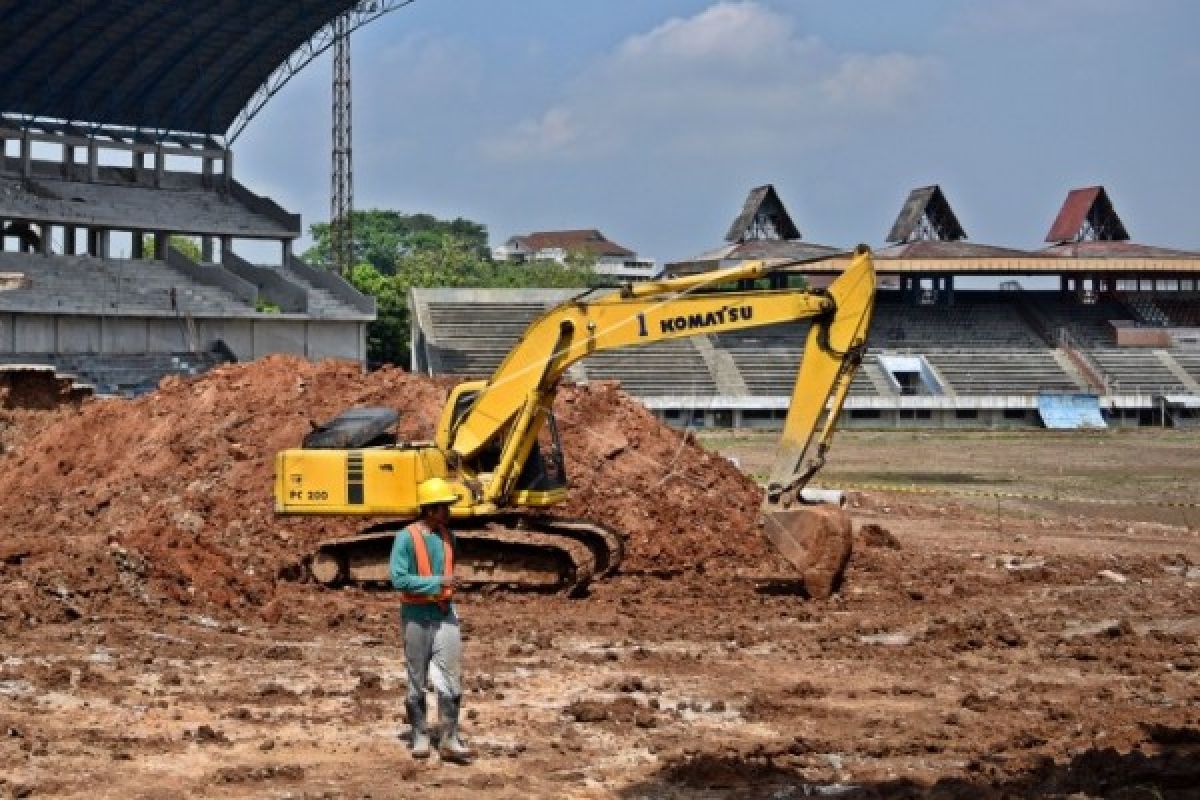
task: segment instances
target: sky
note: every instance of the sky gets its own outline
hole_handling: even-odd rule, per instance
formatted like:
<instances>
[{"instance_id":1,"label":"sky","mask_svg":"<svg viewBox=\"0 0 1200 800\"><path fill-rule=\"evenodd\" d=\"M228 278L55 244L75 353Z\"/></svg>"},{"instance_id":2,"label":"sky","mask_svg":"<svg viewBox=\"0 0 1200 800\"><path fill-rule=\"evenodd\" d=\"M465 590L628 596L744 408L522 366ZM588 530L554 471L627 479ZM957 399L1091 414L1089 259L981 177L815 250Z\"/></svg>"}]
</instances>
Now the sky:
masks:
<instances>
[{"instance_id":1,"label":"sky","mask_svg":"<svg viewBox=\"0 0 1200 800\"><path fill-rule=\"evenodd\" d=\"M855 2L768 0L418 0L352 35L355 206L468 217L488 226L493 243L534 230L599 228L610 238L660 262L683 259L718 245L751 187L773 183L806 240L830 245L881 244L910 188L940 183L972 242L1038 248L1069 188L1104 184L1134 241L1200 250L1200 47L1200 3L1187 0L859 0ZM327 54L291 80L234 144L238 180L312 222L328 219L331 65Z\"/></svg>"}]
</instances>

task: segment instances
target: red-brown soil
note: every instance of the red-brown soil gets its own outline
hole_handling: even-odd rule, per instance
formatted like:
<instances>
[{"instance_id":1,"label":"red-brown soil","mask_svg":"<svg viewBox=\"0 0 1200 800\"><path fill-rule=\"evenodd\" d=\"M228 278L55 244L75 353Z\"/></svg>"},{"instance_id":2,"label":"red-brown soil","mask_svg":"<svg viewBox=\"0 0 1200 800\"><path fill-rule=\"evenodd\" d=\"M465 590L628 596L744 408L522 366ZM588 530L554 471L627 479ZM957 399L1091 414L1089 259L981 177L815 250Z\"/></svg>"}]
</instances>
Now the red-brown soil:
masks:
<instances>
[{"instance_id":1,"label":"red-brown soil","mask_svg":"<svg viewBox=\"0 0 1200 800\"><path fill-rule=\"evenodd\" d=\"M0 461L0 523L7 531L0 557L20 560L23 574L36 580L5 602L32 603L40 598L34 586L69 585L74 598L71 611L113 609L127 599L113 588L133 581L146 601L235 610L269 608L284 575L319 540L354 532L368 523L356 519L276 518L272 511L273 453L297 445L313 423L354 405L384 405L400 411L399 434L405 439L429 439L445 397L445 385L391 368L364 375L352 364L272 357L251 364L222 367L194 380L167 379L158 391L134 400L95 400L40 421L39 430ZM614 385L564 389L558 403L573 500L562 512L600 520L628 535L626 570L662 571L761 563L770 556L754 531L759 491L737 468L663 425Z\"/></svg>"},{"instance_id":2,"label":"red-brown soil","mask_svg":"<svg viewBox=\"0 0 1200 800\"><path fill-rule=\"evenodd\" d=\"M1020 509L964 501L950 494L864 491L851 510L861 530L844 586L830 601L806 601L754 576L765 551L750 531L728 525L727 507L753 509L756 493L722 458L696 450L607 387L567 392L560 409L568 442L593 429L604 448L570 453L578 512L595 511L631 530L631 561L638 570L598 584L587 599L482 592L460 598L465 637L466 734L482 757L467 769L411 761L401 741L405 684L393 595L285 582L273 572L341 522L271 519L270 453L297 442L309 424L352 404L389 404L403 410L405 435L425 436L442 389L394 370L361 377L353 368L271 359L190 382L172 382L140 401L88 402L80 412L52 412L0 462L0 642L0 797L585 798L1012 798L1192 800L1200 794L1200 539L1185 515L1164 522L1122 517L1122 507L1038 504ZM1198 489L1186 465L1200 444L1185 434L1140 435L1000 441L986 434L927 435L930 458L913 462L914 434L839 437L831 467L847 472L893 463L944 470L956 459L970 462L971 473L1007 472L1019 450L1022 478L1032 485L1068 478L1082 495L1102 465L1135 482L1166 458L1179 459L1174 483L1185 498ZM1117 465L1104 446L1120 449L1130 463Z\"/></svg>"}]
</instances>

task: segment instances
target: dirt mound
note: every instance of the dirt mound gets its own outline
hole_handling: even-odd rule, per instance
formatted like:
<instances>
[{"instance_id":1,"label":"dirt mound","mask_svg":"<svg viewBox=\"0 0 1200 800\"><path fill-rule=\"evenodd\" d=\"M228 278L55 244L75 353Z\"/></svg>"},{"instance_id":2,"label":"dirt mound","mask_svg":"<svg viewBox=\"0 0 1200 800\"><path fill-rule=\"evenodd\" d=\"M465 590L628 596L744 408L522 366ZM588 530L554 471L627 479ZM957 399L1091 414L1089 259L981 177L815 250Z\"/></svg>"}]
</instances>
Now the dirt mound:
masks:
<instances>
[{"instance_id":1,"label":"dirt mound","mask_svg":"<svg viewBox=\"0 0 1200 800\"><path fill-rule=\"evenodd\" d=\"M564 513L598 520L628 534L625 570L669 572L689 568L729 569L756 567L772 554L756 532L757 511L762 497L758 489L738 468L722 456L702 450L691 437L664 426L645 407L625 395L614 383L604 383L561 390L556 407L570 478L570 499Z\"/></svg>"},{"instance_id":2,"label":"dirt mound","mask_svg":"<svg viewBox=\"0 0 1200 800\"><path fill-rule=\"evenodd\" d=\"M264 606L273 598L284 571L321 539L355 532L364 522L351 518L275 518L272 508L273 455L298 444L311 425L354 405L385 405L399 410L401 438L429 438L447 390L440 383L391 368L364 375L352 363L314 363L276 355L250 364L221 367L196 380L166 379L156 392L134 400L87 401L79 412L66 411L0 459L0 523L7 533L0 543L0 583L9 585L5 605L24 606L36 615L75 614L135 595L152 604L162 601L230 608ZM740 568L769 556L753 529L758 490L731 464L674 432L613 386L564 389L558 407L574 496L564 513L596 518L629 534L626 566L633 570L681 570L723 559Z\"/></svg>"}]
</instances>

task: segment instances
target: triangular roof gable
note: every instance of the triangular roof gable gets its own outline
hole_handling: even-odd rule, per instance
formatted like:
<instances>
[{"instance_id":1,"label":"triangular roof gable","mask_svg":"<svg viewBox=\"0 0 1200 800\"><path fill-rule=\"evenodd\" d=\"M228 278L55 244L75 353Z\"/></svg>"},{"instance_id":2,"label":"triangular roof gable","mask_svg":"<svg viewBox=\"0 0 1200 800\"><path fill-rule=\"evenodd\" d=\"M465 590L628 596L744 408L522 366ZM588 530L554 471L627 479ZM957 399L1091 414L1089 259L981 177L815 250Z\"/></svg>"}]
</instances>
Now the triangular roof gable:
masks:
<instances>
[{"instance_id":1,"label":"triangular roof gable","mask_svg":"<svg viewBox=\"0 0 1200 800\"><path fill-rule=\"evenodd\" d=\"M794 223L772 185L768 184L752 189L749 193L741 212L733 222L725 238L728 242L737 242L761 239L797 240L802 238L799 230Z\"/></svg>"},{"instance_id":2,"label":"triangular roof gable","mask_svg":"<svg viewBox=\"0 0 1200 800\"><path fill-rule=\"evenodd\" d=\"M1092 240L1099 241L1128 241L1130 237L1114 208L1103 186L1095 186L1070 190L1045 240L1050 243Z\"/></svg>"},{"instance_id":3,"label":"triangular roof gable","mask_svg":"<svg viewBox=\"0 0 1200 800\"><path fill-rule=\"evenodd\" d=\"M886 239L888 243L902 243L914 240L931 240L951 242L966 239L967 235L938 185L932 185L911 190Z\"/></svg>"}]
</instances>

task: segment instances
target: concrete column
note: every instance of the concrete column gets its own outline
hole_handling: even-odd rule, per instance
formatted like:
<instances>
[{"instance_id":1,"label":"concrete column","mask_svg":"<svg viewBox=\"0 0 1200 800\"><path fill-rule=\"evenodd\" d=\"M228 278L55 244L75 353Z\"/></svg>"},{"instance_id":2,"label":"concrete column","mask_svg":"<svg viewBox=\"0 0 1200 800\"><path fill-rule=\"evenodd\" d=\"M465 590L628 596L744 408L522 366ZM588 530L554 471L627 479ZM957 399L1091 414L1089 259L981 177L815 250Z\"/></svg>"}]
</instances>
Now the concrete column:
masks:
<instances>
[{"instance_id":1,"label":"concrete column","mask_svg":"<svg viewBox=\"0 0 1200 800\"><path fill-rule=\"evenodd\" d=\"M212 158L205 155L202 159L202 183L205 188L211 188L214 169L214 162Z\"/></svg>"},{"instance_id":2,"label":"concrete column","mask_svg":"<svg viewBox=\"0 0 1200 800\"><path fill-rule=\"evenodd\" d=\"M165 156L161 142L156 147L154 154L155 164L155 168L154 185L159 188L162 184L165 170Z\"/></svg>"},{"instance_id":3,"label":"concrete column","mask_svg":"<svg viewBox=\"0 0 1200 800\"><path fill-rule=\"evenodd\" d=\"M946 278L946 304L950 306L954 306L954 276L951 275Z\"/></svg>"},{"instance_id":4,"label":"concrete column","mask_svg":"<svg viewBox=\"0 0 1200 800\"><path fill-rule=\"evenodd\" d=\"M111 232L107 229L99 229L97 235L98 257L106 259L111 257L111 249L110 245L111 239Z\"/></svg>"},{"instance_id":5,"label":"concrete column","mask_svg":"<svg viewBox=\"0 0 1200 800\"><path fill-rule=\"evenodd\" d=\"M226 264L228 261L228 256L233 255L233 237L226 235L220 236L220 260L222 264Z\"/></svg>"},{"instance_id":6,"label":"concrete column","mask_svg":"<svg viewBox=\"0 0 1200 800\"><path fill-rule=\"evenodd\" d=\"M78 230L74 225L69 225L64 228L64 255L70 256L75 255L78 242L77 234Z\"/></svg>"},{"instance_id":7,"label":"concrete column","mask_svg":"<svg viewBox=\"0 0 1200 800\"><path fill-rule=\"evenodd\" d=\"M231 189L233 178L233 154L231 149L225 149L223 157L223 182L225 190L228 191Z\"/></svg>"},{"instance_id":8,"label":"concrete column","mask_svg":"<svg viewBox=\"0 0 1200 800\"><path fill-rule=\"evenodd\" d=\"M94 182L98 180L99 159L98 156L99 147L95 140L89 140L88 145L88 180Z\"/></svg>"},{"instance_id":9,"label":"concrete column","mask_svg":"<svg viewBox=\"0 0 1200 800\"><path fill-rule=\"evenodd\" d=\"M293 239L283 239L281 241L282 257L281 264L287 266L293 255Z\"/></svg>"},{"instance_id":10,"label":"concrete column","mask_svg":"<svg viewBox=\"0 0 1200 800\"><path fill-rule=\"evenodd\" d=\"M26 131L21 138L20 142L21 176L28 178L32 176L32 143L28 132Z\"/></svg>"},{"instance_id":11,"label":"concrete column","mask_svg":"<svg viewBox=\"0 0 1200 800\"><path fill-rule=\"evenodd\" d=\"M87 233L87 247L86 251L88 256L96 257L99 252L99 233L97 229L90 227L86 229Z\"/></svg>"},{"instance_id":12,"label":"concrete column","mask_svg":"<svg viewBox=\"0 0 1200 800\"><path fill-rule=\"evenodd\" d=\"M201 237L201 258L204 263L213 263L213 237L205 235Z\"/></svg>"},{"instance_id":13,"label":"concrete column","mask_svg":"<svg viewBox=\"0 0 1200 800\"><path fill-rule=\"evenodd\" d=\"M53 254L52 247L53 235L53 226L49 224L42 224L40 227L40 251L43 256L49 256Z\"/></svg>"},{"instance_id":14,"label":"concrete column","mask_svg":"<svg viewBox=\"0 0 1200 800\"><path fill-rule=\"evenodd\" d=\"M145 255L144 239L145 231L135 230L131 232L132 240L132 258L138 260L144 259Z\"/></svg>"},{"instance_id":15,"label":"concrete column","mask_svg":"<svg viewBox=\"0 0 1200 800\"><path fill-rule=\"evenodd\" d=\"M167 258L167 250L169 243L169 237L167 233L162 231L156 231L154 234L154 259L164 262Z\"/></svg>"}]
</instances>

